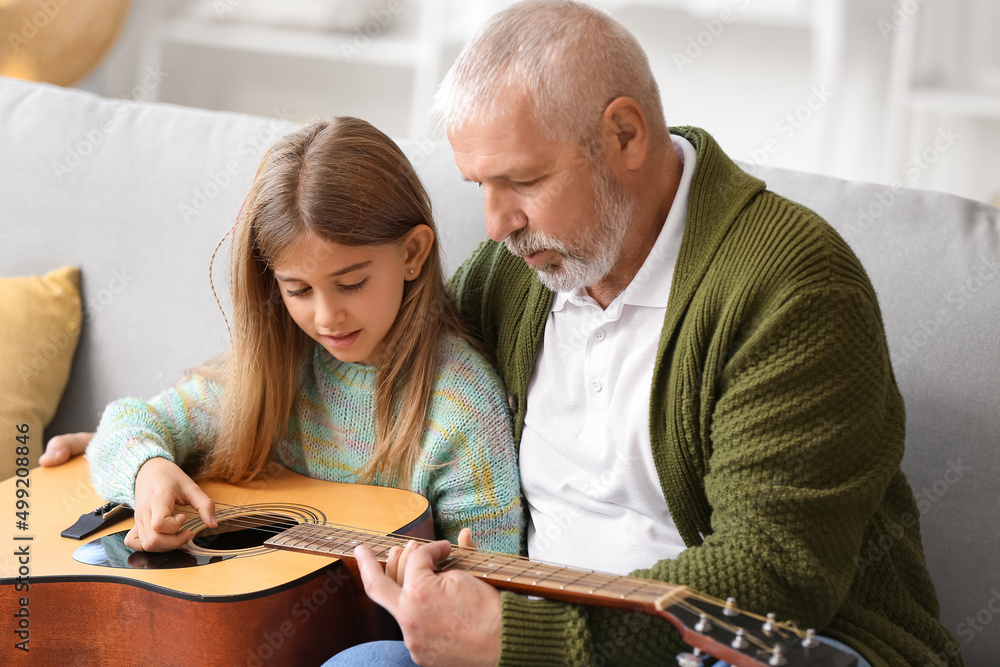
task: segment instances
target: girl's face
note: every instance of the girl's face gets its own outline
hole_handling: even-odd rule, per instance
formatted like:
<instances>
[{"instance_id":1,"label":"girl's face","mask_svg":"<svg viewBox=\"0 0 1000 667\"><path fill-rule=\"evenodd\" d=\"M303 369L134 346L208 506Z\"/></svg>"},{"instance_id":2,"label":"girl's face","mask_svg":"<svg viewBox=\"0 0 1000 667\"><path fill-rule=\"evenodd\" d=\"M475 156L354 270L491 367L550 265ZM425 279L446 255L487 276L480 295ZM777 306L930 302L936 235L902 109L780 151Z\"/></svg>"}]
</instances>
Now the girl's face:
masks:
<instances>
[{"instance_id":1,"label":"girl's face","mask_svg":"<svg viewBox=\"0 0 1000 667\"><path fill-rule=\"evenodd\" d=\"M381 343L397 317L402 301L404 282L417 277L433 241L433 233L429 227L422 225L413 229L400 243L372 246L343 246L308 234L285 250L273 267L282 297L290 315L299 327L340 361L377 365L381 354Z\"/></svg>"}]
</instances>

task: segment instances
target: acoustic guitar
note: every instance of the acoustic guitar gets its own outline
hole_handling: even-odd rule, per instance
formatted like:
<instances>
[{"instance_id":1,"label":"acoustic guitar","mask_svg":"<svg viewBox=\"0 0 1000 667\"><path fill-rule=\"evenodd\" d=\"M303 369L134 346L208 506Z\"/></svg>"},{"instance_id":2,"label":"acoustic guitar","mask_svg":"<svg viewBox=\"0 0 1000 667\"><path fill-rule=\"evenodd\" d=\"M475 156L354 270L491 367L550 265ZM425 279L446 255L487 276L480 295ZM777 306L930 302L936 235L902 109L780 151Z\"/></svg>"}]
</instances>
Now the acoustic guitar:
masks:
<instances>
[{"instance_id":1,"label":"acoustic guitar","mask_svg":"<svg viewBox=\"0 0 1000 667\"><path fill-rule=\"evenodd\" d=\"M404 490L312 480L275 465L264 477L241 485L206 483L201 486L216 503L219 527L210 530L192 510L186 525L196 537L181 549L166 553L133 552L122 544L132 518L100 529L81 541L59 536L82 515L103 504L90 485L86 461L79 457L59 467L31 469L29 475L0 482L0 498L11 499L8 538L0 553L0 592L4 664L71 665L316 665L342 649L364 641L401 638L393 618L367 598L351 553L356 545L367 545L382 562L391 546L434 538L430 509L424 497ZM516 557L456 547L439 570L462 569L500 589L577 603L603 605L657 615L675 626L694 651L676 657L680 665L698 665L707 653L739 667L855 667L856 658L816 640L811 631L737 609L734 602L711 598L684 586L543 564ZM28 509L14 517L13 505L18 492Z\"/></svg>"}]
</instances>

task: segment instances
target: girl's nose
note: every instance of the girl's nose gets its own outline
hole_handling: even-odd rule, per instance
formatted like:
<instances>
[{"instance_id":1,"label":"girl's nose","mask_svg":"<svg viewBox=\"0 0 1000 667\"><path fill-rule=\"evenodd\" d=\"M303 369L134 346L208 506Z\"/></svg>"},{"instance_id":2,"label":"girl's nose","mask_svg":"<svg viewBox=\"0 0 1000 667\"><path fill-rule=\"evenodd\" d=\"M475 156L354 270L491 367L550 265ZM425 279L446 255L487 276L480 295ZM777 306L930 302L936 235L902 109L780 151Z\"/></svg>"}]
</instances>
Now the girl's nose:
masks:
<instances>
[{"instance_id":1,"label":"girl's nose","mask_svg":"<svg viewBox=\"0 0 1000 667\"><path fill-rule=\"evenodd\" d=\"M337 325L346 320L346 310L338 304L336 299L329 297L323 297L318 300L314 321L319 329L329 332L335 332Z\"/></svg>"}]
</instances>

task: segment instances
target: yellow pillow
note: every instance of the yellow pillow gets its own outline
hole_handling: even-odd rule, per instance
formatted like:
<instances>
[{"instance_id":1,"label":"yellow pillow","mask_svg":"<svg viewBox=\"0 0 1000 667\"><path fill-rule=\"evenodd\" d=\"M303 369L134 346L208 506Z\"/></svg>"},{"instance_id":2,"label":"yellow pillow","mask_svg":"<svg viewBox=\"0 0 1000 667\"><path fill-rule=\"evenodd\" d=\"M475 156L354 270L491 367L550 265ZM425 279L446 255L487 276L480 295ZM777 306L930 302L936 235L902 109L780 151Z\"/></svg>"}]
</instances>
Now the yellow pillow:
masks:
<instances>
[{"instance_id":1,"label":"yellow pillow","mask_svg":"<svg viewBox=\"0 0 1000 667\"><path fill-rule=\"evenodd\" d=\"M39 277L0 278L0 441L3 445L0 454L0 480L12 476L17 468L18 426L26 424L30 466L35 466L44 446L43 431L54 416L69 377L72 360L79 336L82 319L79 285L80 273L78 268L66 266Z\"/></svg>"}]
</instances>

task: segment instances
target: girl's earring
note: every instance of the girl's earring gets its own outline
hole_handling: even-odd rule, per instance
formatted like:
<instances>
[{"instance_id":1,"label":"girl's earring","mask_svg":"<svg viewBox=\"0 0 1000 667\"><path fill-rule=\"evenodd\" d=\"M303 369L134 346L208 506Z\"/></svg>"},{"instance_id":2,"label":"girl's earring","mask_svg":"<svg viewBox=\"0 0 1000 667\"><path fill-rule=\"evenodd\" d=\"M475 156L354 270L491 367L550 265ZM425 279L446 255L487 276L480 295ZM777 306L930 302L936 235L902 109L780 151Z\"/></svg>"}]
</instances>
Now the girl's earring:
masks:
<instances>
[{"instance_id":1,"label":"girl's earring","mask_svg":"<svg viewBox=\"0 0 1000 667\"><path fill-rule=\"evenodd\" d=\"M414 274L414 270L412 269L410 269L409 272L410 274Z\"/></svg>"}]
</instances>

